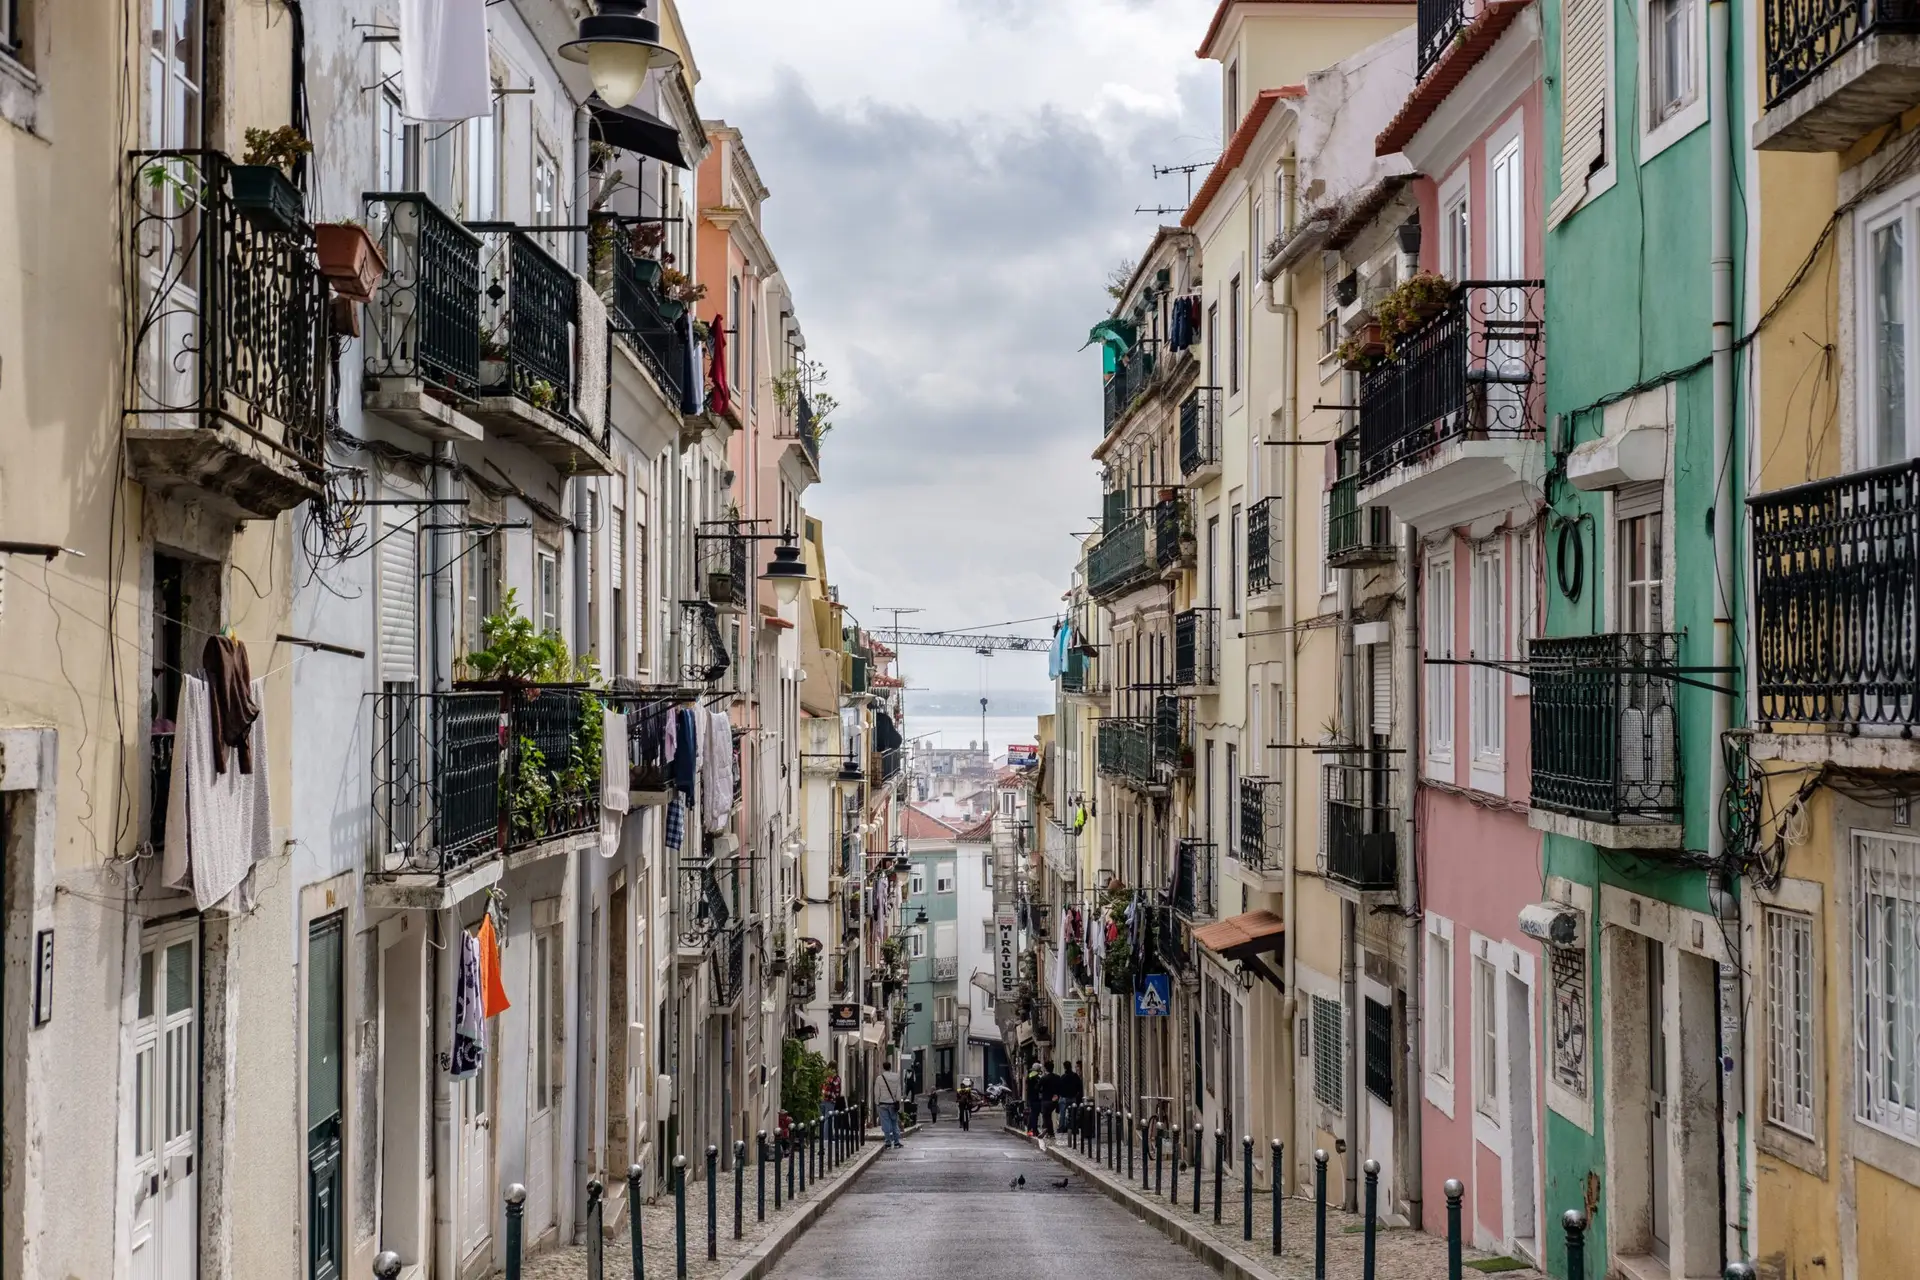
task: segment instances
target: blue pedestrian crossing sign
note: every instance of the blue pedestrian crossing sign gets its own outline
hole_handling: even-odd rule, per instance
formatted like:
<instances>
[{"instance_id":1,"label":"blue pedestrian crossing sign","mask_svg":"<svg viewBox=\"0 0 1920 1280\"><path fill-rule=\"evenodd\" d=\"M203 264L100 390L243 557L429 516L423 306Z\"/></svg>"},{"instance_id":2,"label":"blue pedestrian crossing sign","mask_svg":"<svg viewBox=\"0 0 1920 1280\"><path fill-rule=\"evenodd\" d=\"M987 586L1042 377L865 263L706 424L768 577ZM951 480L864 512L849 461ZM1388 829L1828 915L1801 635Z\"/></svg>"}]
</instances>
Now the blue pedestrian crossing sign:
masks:
<instances>
[{"instance_id":1,"label":"blue pedestrian crossing sign","mask_svg":"<svg viewBox=\"0 0 1920 1280\"><path fill-rule=\"evenodd\" d=\"M1166 974L1152 974L1144 976L1141 988L1135 992L1135 1008L1136 1016L1148 1017L1153 1016L1164 1017L1169 1015L1170 995L1170 976Z\"/></svg>"}]
</instances>

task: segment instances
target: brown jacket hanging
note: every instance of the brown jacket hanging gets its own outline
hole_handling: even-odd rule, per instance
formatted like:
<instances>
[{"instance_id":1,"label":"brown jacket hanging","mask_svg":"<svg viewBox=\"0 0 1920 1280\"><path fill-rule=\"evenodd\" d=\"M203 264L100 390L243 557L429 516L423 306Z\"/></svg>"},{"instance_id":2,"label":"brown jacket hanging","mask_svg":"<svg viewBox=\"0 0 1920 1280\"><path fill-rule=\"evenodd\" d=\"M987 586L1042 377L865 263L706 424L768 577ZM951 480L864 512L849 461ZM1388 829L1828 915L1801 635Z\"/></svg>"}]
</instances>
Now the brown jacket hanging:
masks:
<instances>
[{"instance_id":1,"label":"brown jacket hanging","mask_svg":"<svg viewBox=\"0 0 1920 1280\"><path fill-rule=\"evenodd\" d=\"M216 774L225 774L227 749L238 748L240 773L251 775L253 767L250 731L260 711L252 695L249 662L245 645L220 633L209 638L203 652L203 667L208 685Z\"/></svg>"}]
</instances>

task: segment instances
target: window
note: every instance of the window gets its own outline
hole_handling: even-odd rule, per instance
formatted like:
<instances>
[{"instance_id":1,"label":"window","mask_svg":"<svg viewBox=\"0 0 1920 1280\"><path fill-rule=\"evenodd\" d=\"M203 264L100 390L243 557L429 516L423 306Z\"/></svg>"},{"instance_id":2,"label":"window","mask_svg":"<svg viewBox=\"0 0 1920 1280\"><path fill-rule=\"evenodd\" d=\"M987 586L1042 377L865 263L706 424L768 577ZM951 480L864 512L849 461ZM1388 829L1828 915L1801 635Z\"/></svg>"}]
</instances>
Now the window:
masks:
<instances>
[{"instance_id":1,"label":"window","mask_svg":"<svg viewBox=\"0 0 1920 1280\"><path fill-rule=\"evenodd\" d=\"M0 54L25 62L26 53L25 28L18 10L17 0L0 0Z\"/></svg>"},{"instance_id":2,"label":"window","mask_svg":"<svg viewBox=\"0 0 1920 1280\"><path fill-rule=\"evenodd\" d=\"M1647 0L1645 23L1646 36L1647 120L1654 126L1674 118L1699 97L1696 0Z\"/></svg>"},{"instance_id":3,"label":"window","mask_svg":"<svg viewBox=\"0 0 1920 1280\"><path fill-rule=\"evenodd\" d=\"M493 220L499 217L499 175L500 99L496 96L491 113L467 121L464 126L463 183L462 192L465 217L475 221Z\"/></svg>"},{"instance_id":4,"label":"window","mask_svg":"<svg viewBox=\"0 0 1920 1280\"><path fill-rule=\"evenodd\" d=\"M1481 660L1496 660L1505 657L1504 557L1498 540L1474 551L1470 609L1470 657ZM1503 674L1495 668L1476 665L1469 668L1472 749L1476 762L1498 764L1502 758L1505 714Z\"/></svg>"},{"instance_id":5,"label":"window","mask_svg":"<svg viewBox=\"0 0 1920 1280\"><path fill-rule=\"evenodd\" d=\"M1770 1123L1814 1139L1814 1110L1816 1070L1814 947L1813 919L1807 914L1767 906L1762 908L1767 1038L1767 1117Z\"/></svg>"},{"instance_id":6,"label":"window","mask_svg":"<svg viewBox=\"0 0 1920 1280\"><path fill-rule=\"evenodd\" d=\"M1275 179L1277 236L1290 236L1296 226L1296 182L1291 161L1283 161L1277 166Z\"/></svg>"},{"instance_id":7,"label":"window","mask_svg":"<svg viewBox=\"0 0 1920 1280\"><path fill-rule=\"evenodd\" d=\"M934 955L938 958L952 958L957 956L958 948L956 921L937 922L934 927Z\"/></svg>"},{"instance_id":8,"label":"window","mask_svg":"<svg viewBox=\"0 0 1920 1280\"><path fill-rule=\"evenodd\" d=\"M995 1012L996 1006L996 998L994 993L990 991L983 992L984 1000L984 1010L990 1014Z\"/></svg>"},{"instance_id":9,"label":"window","mask_svg":"<svg viewBox=\"0 0 1920 1280\"><path fill-rule=\"evenodd\" d=\"M1477 957L1473 959L1472 1008L1474 1047L1474 1088L1476 1109L1491 1116L1497 1106L1500 1059L1498 1043L1497 1006L1498 974L1487 960Z\"/></svg>"},{"instance_id":10,"label":"window","mask_svg":"<svg viewBox=\"0 0 1920 1280\"><path fill-rule=\"evenodd\" d=\"M1239 69L1236 61L1227 64L1223 79L1223 125L1222 132L1223 146L1226 139L1230 139L1236 131L1240 119L1239 100Z\"/></svg>"},{"instance_id":11,"label":"window","mask_svg":"<svg viewBox=\"0 0 1920 1280\"><path fill-rule=\"evenodd\" d=\"M1513 657L1522 665L1528 660L1531 640L1538 635L1539 597L1540 591L1539 572L1536 560L1538 546L1533 528L1529 527L1515 538L1515 599L1511 611L1514 630ZM1530 687L1525 675L1516 674L1512 676L1514 694L1527 694Z\"/></svg>"},{"instance_id":12,"label":"window","mask_svg":"<svg viewBox=\"0 0 1920 1280\"><path fill-rule=\"evenodd\" d=\"M1858 239L1862 263L1859 289L1861 312L1858 328L1869 348L1863 367L1861 416L1867 426L1869 456L1862 460L1869 466L1887 465L1920 455L1920 433L1909 407L1919 401L1912 380L1920 369L1920 356L1913 349L1915 327L1912 314L1916 295L1916 256L1908 250L1920 226L1920 201L1910 197L1875 207L1861 222Z\"/></svg>"},{"instance_id":13,"label":"window","mask_svg":"<svg viewBox=\"0 0 1920 1280\"><path fill-rule=\"evenodd\" d=\"M154 24L150 35L146 92L147 140L150 148L190 148L199 145L201 137L201 6L192 0L149 0L146 6ZM11 0L0 0L0 11L14 12Z\"/></svg>"},{"instance_id":14,"label":"window","mask_svg":"<svg viewBox=\"0 0 1920 1280\"><path fill-rule=\"evenodd\" d=\"M1241 546L1242 507L1235 503L1230 509L1230 521L1228 551L1227 616L1234 619L1240 616L1241 599L1240 594L1241 581L1239 565L1239 550Z\"/></svg>"},{"instance_id":15,"label":"window","mask_svg":"<svg viewBox=\"0 0 1920 1280\"><path fill-rule=\"evenodd\" d=\"M1239 848L1238 831L1239 808L1238 804L1239 784L1239 767L1236 743L1225 743L1225 786L1224 790L1225 804L1226 848L1237 853ZM1208 878L1213 879L1211 871Z\"/></svg>"},{"instance_id":16,"label":"window","mask_svg":"<svg viewBox=\"0 0 1920 1280\"><path fill-rule=\"evenodd\" d=\"M1620 584L1618 630L1625 633L1645 634L1662 631L1664 620L1664 557L1662 515L1657 484L1640 491L1622 491L1616 498L1616 571Z\"/></svg>"},{"instance_id":17,"label":"window","mask_svg":"<svg viewBox=\"0 0 1920 1280\"><path fill-rule=\"evenodd\" d=\"M1560 38L1559 69L1562 102L1561 131L1560 191L1549 209L1549 225L1554 225L1577 208L1587 196L1592 177L1607 164L1607 122L1609 95L1611 21L1609 0L1568 0L1563 9Z\"/></svg>"},{"instance_id":18,"label":"window","mask_svg":"<svg viewBox=\"0 0 1920 1280\"><path fill-rule=\"evenodd\" d=\"M486 643L482 627L484 619L499 612L501 595L501 533L496 530L477 535L465 559L466 609L466 638L469 651L484 648Z\"/></svg>"},{"instance_id":19,"label":"window","mask_svg":"<svg viewBox=\"0 0 1920 1280\"><path fill-rule=\"evenodd\" d=\"M536 148L533 176L532 207L532 223L537 226L555 226L559 221L559 171L557 163L545 147ZM556 233L548 233L541 238L550 252L558 252L558 239Z\"/></svg>"},{"instance_id":20,"label":"window","mask_svg":"<svg viewBox=\"0 0 1920 1280\"><path fill-rule=\"evenodd\" d=\"M1427 568L1423 643L1426 658L1453 658L1453 566L1451 555L1430 560ZM1426 717L1427 755L1436 760L1449 761L1452 755L1454 724L1454 667L1441 665L1426 667Z\"/></svg>"},{"instance_id":21,"label":"window","mask_svg":"<svg viewBox=\"0 0 1920 1280\"><path fill-rule=\"evenodd\" d=\"M1313 1083L1316 1102L1337 1113L1343 1110L1345 1070L1343 1056L1343 1010L1339 1001L1314 995L1311 999L1311 1043L1313 1058Z\"/></svg>"},{"instance_id":22,"label":"window","mask_svg":"<svg viewBox=\"0 0 1920 1280\"><path fill-rule=\"evenodd\" d=\"M1230 394L1238 394L1240 390L1242 302L1242 280L1237 274L1231 280L1229 286L1228 345L1227 351L1228 367L1228 389Z\"/></svg>"},{"instance_id":23,"label":"window","mask_svg":"<svg viewBox=\"0 0 1920 1280\"><path fill-rule=\"evenodd\" d=\"M1920 1142L1920 840L1890 834L1855 832L1853 839L1855 1114L1863 1122L1914 1142Z\"/></svg>"},{"instance_id":24,"label":"window","mask_svg":"<svg viewBox=\"0 0 1920 1280\"><path fill-rule=\"evenodd\" d=\"M1221 600L1219 581L1219 516L1211 516L1207 524L1206 567L1207 579L1207 597L1209 605L1218 607Z\"/></svg>"},{"instance_id":25,"label":"window","mask_svg":"<svg viewBox=\"0 0 1920 1280\"><path fill-rule=\"evenodd\" d=\"M1364 1005L1365 1060L1365 1084L1369 1094L1390 1105L1393 1099L1393 1070L1394 1066L1392 1009L1389 1004L1366 999Z\"/></svg>"},{"instance_id":26,"label":"window","mask_svg":"<svg viewBox=\"0 0 1920 1280\"><path fill-rule=\"evenodd\" d=\"M1330 563L1331 490L1323 490L1321 501L1318 560L1322 568L1322 595L1331 594L1338 589L1337 568Z\"/></svg>"},{"instance_id":27,"label":"window","mask_svg":"<svg viewBox=\"0 0 1920 1280\"><path fill-rule=\"evenodd\" d=\"M985 921L983 927L983 937L985 950L990 955L994 952L997 945L997 930L993 921Z\"/></svg>"},{"instance_id":28,"label":"window","mask_svg":"<svg viewBox=\"0 0 1920 1280\"><path fill-rule=\"evenodd\" d=\"M732 340L729 345L730 380L734 389L738 389L741 381L741 345L739 341L740 327L740 313L742 302L742 285L738 276L733 276L730 285L730 314L733 318L733 331L729 336Z\"/></svg>"},{"instance_id":29,"label":"window","mask_svg":"<svg viewBox=\"0 0 1920 1280\"><path fill-rule=\"evenodd\" d=\"M406 161L408 127L403 118L401 93L396 79L383 80L376 112L377 149L376 166L378 188L383 191L401 191L407 189L409 182ZM382 45L382 67L386 64L385 52L390 46ZM397 54L393 73L397 75Z\"/></svg>"},{"instance_id":30,"label":"window","mask_svg":"<svg viewBox=\"0 0 1920 1280\"><path fill-rule=\"evenodd\" d=\"M956 998L949 995L935 996L934 1005L934 1018L940 1022L953 1022L956 1017Z\"/></svg>"},{"instance_id":31,"label":"window","mask_svg":"<svg viewBox=\"0 0 1920 1280\"><path fill-rule=\"evenodd\" d=\"M908 930L907 937L907 944L908 954L911 959L921 959L926 957L927 951L927 938L926 929L919 927L915 927Z\"/></svg>"},{"instance_id":32,"label":"window","mask_svg":"<svg viewBox=\"0 0 1920 1280\"><path fill-rule=\"evenodd\" d=\"M1427 935L1427 965L1428 1001L1426 1022L1428 1030L1427 1061L1430 1072L1443 1080L1451 1080L1453 1072L1453 1016L1452 1005L1453 983L1452 944L1448 936L1430 931Z\"/></svg>"},{"instance_id":33,"label":"window","mask_svg":"<svg viewBox=\"0 0 1920 1280\"><path fill-rule=\"evenodd\" d=\"M994 887L994 867L990 857L983 857L981 862L983 875L983 887L990 890Z\"/></svg>"},{"instance_id":34,"label":"window","mask_svg":"<svg viewBox=\"0 0 1920 1280\"><path fill-rule=\"evenodd\" d=\"M1491 156L1488 166L1488 218L1487 271L1494 280L1517 280L1524 277L1525 213L1521 139L1514 135ZM1517 291L1502 291L1501 312L1515 320L1524 320L1525 300Z\"/></svg>"},{"instance_id":35,"label":"window","mask_svg":"<svg viewBox=\"0 0 1920 1280\"><path fill-rule=\"evenodd\" d=\"M559 582L557 557L549 551L537 551L536 557L539 621L543 631L558 631L560 618Z\"/></svg>"},{"instance_id":36,"label":"window","mask_svg":"<svg viewBox=\"0 0 1920 1280\"><path fill-rule=\"evenodd\" d=\"M924 894L926 883L924 866L920 864L914 864L910 870L908 890L908 896L920 896Z\"/></svg>"},{"instance_id":37,"label":"window","mask_svg":"<svg viewBox=\"0 0 1920 1280\"><path fill-rule=\"evenodd\" d=\"M955 888L955 868L952 862L937 863L935 882L935 892L940 893L952 893Z\"/></svg>"},{"instance_id":38,"label":"window","mask_svg":"<svg viewBox=\"0 0 1920 1280\"><path fill-rule=\"evenodd\" d=\"M1455 280L1470 278L1472 258L1470 244L1469 192L1464 183L1459 190L1443 197L1444 205L1441 214L1441 234L1439 244L1439 255L1442 275Z\"/></svg>"},{"instance_id":39,"label":"window","mask_svg":"<svg viewBox=\"0 0 1920 1280\"><path fill-rule=\"evenodd\" d=\"M1207 307L1205 340L1206 354L1206 385L1217 388L1220 384L1218 366L1219 338L1219 303L1213 303Z\"/></svg>"}]
</instances>

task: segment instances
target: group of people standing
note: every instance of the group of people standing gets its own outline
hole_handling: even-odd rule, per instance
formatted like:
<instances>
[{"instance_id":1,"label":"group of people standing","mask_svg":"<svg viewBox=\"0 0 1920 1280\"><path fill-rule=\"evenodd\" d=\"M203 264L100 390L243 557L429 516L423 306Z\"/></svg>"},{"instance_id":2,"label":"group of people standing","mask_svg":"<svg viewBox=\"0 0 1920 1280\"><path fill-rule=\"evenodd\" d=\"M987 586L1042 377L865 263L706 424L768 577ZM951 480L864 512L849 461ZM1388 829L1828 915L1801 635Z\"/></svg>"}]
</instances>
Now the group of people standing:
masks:
<instances>
[{"instance_id":1,"label":"group of people standing","mask_svg":"<svg viewBox=\"0 0 1920 1280\"><path fill-rule=\"evenodd\" d=\"M1056 1137L1056 1114L1062 1127L1066 1122L1067 1107L1085 1100L1085 1084L1079 1069L1080 1063L1070 1060L1062 1062L1062 1070L1057 1073L1051 1059L1028 1067L1026 1101L1027 1134L1031 1137Z\"/></svg>"}]
</instances>

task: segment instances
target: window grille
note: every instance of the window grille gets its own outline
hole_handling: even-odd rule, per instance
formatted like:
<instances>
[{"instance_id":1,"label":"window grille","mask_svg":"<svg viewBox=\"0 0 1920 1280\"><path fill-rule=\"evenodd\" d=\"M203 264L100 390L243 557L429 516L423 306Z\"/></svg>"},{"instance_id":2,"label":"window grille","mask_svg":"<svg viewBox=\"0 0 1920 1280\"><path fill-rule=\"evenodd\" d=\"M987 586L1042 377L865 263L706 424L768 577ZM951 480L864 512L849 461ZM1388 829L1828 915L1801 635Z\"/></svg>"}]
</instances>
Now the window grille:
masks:
<instances>
[{"instance_id":1,"label":"window grille","mask_svg":"<svg viewBox=\"0 0 1920 1280\"><path fill-rule=\"evenodd\" d=\"M1772 1123L1812 1139L1814 1135L1814 1025L1813 930L1811 916L1769 907L1763 910L1768 1048L1768 1119Z\"/></svg>"},{"instance_id":2,"label":"window grille","mask_svg":"<svg viewBox=\"0 0 1920 1280\"><path fill-rule=\"evenodd\" d=\"M1343 1109L1344 1089L1343 1034L1343 1009L1338 1001L1314 995L1311 1002L1312 1025L1313 1074L1315 1097L1320 1104L1337 1112Z\"/></svg>"},{"instance_id":3,"label":"window grille","mask_svg":"<svg viewBox=\"0 0 1920 1280\"><path fill-rule=\"evenodd\" d=\"M1365 1080L1367 1091L1389 1105L1393 1102L1393 1022L1391 1005L1367 999L1365 1003Z\"/></svg>"},{"instance_id":4,"label":"window grille","mask_svg":"<svg viewBox=\"0 0 1920 1280\"><path fill-rule=\"evenodd\" d=\"M1920 1142L1920 840L1887 834L1855 832L1853 873L1856 1113L1860 1120L1911 1141Z\"/></svg>"}]
</instances>

